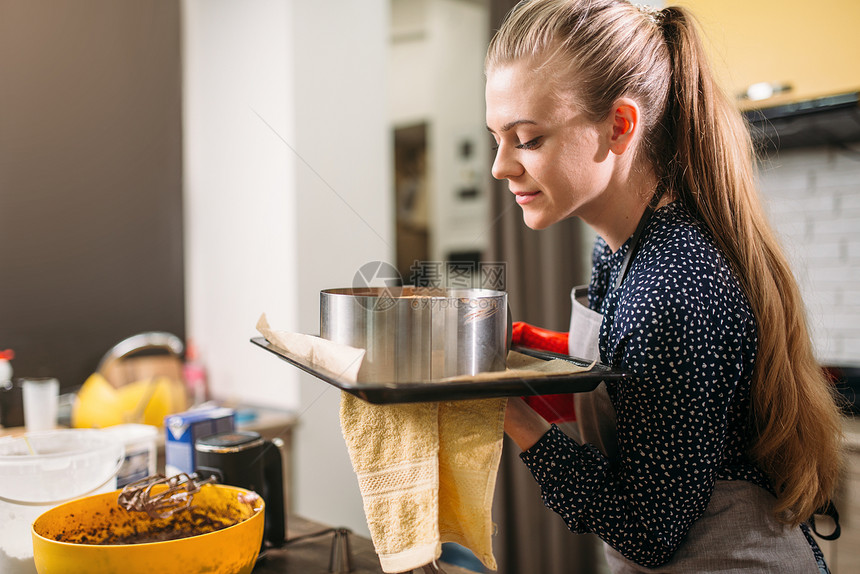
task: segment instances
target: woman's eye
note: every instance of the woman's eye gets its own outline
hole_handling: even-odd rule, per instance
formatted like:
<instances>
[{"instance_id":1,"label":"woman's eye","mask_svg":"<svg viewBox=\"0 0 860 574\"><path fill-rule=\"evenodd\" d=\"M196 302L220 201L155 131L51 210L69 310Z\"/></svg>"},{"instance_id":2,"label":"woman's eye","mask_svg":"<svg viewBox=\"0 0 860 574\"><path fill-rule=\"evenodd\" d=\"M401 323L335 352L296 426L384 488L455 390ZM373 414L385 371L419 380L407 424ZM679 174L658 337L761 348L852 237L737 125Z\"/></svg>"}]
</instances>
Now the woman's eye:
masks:
<instances>
[{"instance_id":1,"label":"woman's eye","mask_svg":"<svg viewBox=\"0 0 860 574\"><path fill-rule=\"evenodd\" d=\"M534 149L538 147L541 141L542 137L540 136L529 141L523 143L516 146L517 149L530 150Z\"/></svg>"}]
</instances>

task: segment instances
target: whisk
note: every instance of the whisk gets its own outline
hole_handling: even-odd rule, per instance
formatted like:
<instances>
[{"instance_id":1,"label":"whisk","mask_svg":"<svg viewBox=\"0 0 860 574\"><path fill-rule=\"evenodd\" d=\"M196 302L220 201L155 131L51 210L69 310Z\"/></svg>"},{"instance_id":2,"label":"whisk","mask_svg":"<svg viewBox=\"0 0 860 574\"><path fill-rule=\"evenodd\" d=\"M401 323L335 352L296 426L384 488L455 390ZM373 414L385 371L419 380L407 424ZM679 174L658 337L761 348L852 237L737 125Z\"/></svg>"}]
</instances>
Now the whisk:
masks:
<instances>
[{"instance_id":1,"label":"whisk","mask_svg":"<svg viewBox=\"0 0 860 574\"><path fill-rule=\"evenodd\" d=\"M201 481L196 474L192 475L182 473L169 477L162 474L155 475L130 483L123 488L118 497L118 504L126 510L131 511L145 512L153 519L163 519L168 518L178 511L188 508L191 504L194 494L200 491L202 486L216 481L214 475ZM152 493L153 488L160 485L166 485L165 489Z\"/></svg>"}]
</instances>

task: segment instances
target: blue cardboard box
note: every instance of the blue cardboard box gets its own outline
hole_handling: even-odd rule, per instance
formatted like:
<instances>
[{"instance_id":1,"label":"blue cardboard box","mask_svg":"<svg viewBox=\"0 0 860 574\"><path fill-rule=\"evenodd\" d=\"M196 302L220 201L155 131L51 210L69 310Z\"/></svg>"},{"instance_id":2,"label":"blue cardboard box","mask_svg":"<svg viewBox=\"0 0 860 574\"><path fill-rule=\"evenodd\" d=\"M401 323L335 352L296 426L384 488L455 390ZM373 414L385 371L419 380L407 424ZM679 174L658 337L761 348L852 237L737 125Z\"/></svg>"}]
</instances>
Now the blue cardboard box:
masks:
<instances>
[{"instance_id":1,"label":"blue cardboard box","mask_svg":"<svg viewBox=\"0 0 860 574\"><path fill-rule=\"evenodd\" d=\"M165 475L171 476L181 473L193 474L195 467L195 443L198 439L223 432L235 431L235 412L232 408L220 407L214 407L169 415L165 419Z\"/></svg>"}]
</instances>

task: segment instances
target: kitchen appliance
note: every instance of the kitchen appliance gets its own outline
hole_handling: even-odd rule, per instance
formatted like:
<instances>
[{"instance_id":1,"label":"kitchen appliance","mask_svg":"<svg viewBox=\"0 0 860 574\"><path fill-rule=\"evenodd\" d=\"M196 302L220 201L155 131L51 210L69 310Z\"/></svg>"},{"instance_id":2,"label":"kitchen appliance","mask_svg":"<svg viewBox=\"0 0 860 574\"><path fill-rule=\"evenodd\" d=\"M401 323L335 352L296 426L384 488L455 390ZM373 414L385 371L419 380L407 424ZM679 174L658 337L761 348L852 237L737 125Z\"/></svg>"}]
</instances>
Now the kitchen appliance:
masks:
<instances>
[{"instance_id":1,"label":"kitchen appliance","mask_svg":"<svg viewBox=\"0 0 860 574\"><path fill-rule=\"evenodd\" d=\"M220 433L198 439L195 443L197 475L203 479L214 476L217 483L240 487L256 492L265 500L267 508L263 541L261 547L261 556L265 553L267 545L279 547L284 544L286 537L286 515L282 459L280 448L283 443L279 440L266 440L258 433L251 431L237 431Z\"/></svg>"},{"instance_id":2,"label":"kitchen appliance","mask_svg":"<svg viewBox=\"0 0 860 574\"><path fill-rule=\"evenodd\" d=\"M216 574L250 574L255 566L263 534L265 507L263 499L247 490L230 486L208 484L193 496L194 511L180 511L167 519L153 519L144 512L127 512L118 505L116 491L78 499L45 512L34 522L31 533L36 568L39 574L186 574L192 572L204 572ZM154 533L173 533L180 529L187 529L191 536L154 542L105 544L110 538L131 537L142 540ZM224 528L209 532L212 523L233 524ZM193 535L194 531L207 533Z\"/></svg>"},{"instance_id":3,"label":"kitchen appliance","mask_svg":"<svg viewBox=\"0 0 860 574\"><path fill-rule=\"evenodd\" d=\"M102 358L95 373L88 377L78 392L72 408L72 425L79 428L103 428L126 423L139 423L160 426L168 414L184 411L189 403L187 390L182 379L182 353L185 346L177 336L164 332L153 331L136 334L117 343Z\"/></svg>"},{"instance_id":4,"label":"kitchen appliance","mask_svg":"<svg viewBox=\"0 0 860 574\"><path fill-rule=\"evenodd\" d=\"M320 297L320 334L322 338L366 350L358 380L382 383L408 381L426 381L459 375L472 375L482 372L504 370L506 366L508 319L506 292L484 289L428 288L406 286L397 288L383 287L346 288L322 290Z\"/></svg>"},{"instance_id":5,"label":"kitchen appliance","mask_svg":"<svg viewBox=\"0 0 860 574\"><path fill-rule=\"evenodd\" d=\"M152 475L129 484L122 488L117 499L119 506L128 511L144 512L154 519L165 519L170 517L174 514L190 508L194 500L194 496L206 485L214 482L215 477L211 476L201 482L196 475L189 476L185 472L168 477L162 474Z\"/></svg>"},{"instance_id":6,"label":"kitchen appliance","mask_svg":"<svg viewBox=\"0 0 860 574\"><path fill-rule=\"evenodd\" d=\"M860 415L860 366L844 364L846 365L828 365L824 367L825 372L835 389L841 396L840 405L846 415L855 416Z\"/></svg>"}]
</instances>

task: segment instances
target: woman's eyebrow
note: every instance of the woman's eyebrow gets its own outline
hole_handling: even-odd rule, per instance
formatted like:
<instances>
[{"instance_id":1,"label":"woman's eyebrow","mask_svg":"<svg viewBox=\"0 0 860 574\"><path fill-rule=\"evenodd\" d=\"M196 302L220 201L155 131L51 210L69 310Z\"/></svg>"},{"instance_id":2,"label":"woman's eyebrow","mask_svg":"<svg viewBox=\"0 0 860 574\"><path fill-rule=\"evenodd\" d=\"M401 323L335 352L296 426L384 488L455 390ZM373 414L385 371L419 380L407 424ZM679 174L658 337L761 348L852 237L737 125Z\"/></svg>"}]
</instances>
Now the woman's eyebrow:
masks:
<instances>
[{"instance_id":1,"label":"woman's eyebrow","mask_svg":"<svg viewBox=\"0 0 860 574\"><path fill-rule=\"evenodd\" d=\"M517 125L522 124L526 124L537 125L536 121L525 119L518 119L520 120L515 120L506 124L501 128L501 132L506 132L508 131ZM494 130L487 126L487 130L491 133L495 133Z\"/></svg>"}]
</instances>

